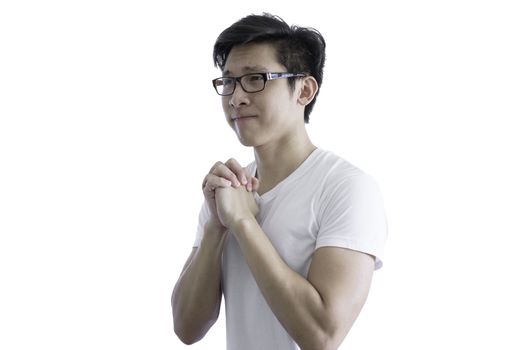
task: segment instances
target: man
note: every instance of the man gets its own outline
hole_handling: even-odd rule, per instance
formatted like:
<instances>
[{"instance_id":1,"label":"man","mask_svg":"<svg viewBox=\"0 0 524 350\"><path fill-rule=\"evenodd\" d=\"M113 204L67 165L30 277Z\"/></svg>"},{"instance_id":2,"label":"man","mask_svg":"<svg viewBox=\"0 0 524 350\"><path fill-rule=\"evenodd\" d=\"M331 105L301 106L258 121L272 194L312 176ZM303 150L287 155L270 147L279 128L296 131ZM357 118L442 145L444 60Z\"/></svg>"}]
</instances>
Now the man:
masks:
<instances>
[{"instance_id":1,"label":"man","mask_svg":"<svg viewBox=\"0 0 524 350\"><path fill-rule=\"evenodd\" d=\"M381 196L377 185L371 177L338 156L318 148L309 139L305 126L321 85L326 43L319 32L310 28L290 27L278 17L265 14L245 17L228 28L218 37L214 49L215 64L222 70L222 77L212 80L217 93L222 96L222 104L227 121L243 145L253 147L255 162L244 168L233 159L215 164L203 181L204 205L201 211L195 244L173 291L172 303L175 332L184 343L191 344L201 339L217 319L223 294L226 305L227 348L231 350L278 349L336 349L341 343L357 317L366 299L371 283L373 271L381 266L381 257L387 229Z\"/></svg>"}]
</instances>

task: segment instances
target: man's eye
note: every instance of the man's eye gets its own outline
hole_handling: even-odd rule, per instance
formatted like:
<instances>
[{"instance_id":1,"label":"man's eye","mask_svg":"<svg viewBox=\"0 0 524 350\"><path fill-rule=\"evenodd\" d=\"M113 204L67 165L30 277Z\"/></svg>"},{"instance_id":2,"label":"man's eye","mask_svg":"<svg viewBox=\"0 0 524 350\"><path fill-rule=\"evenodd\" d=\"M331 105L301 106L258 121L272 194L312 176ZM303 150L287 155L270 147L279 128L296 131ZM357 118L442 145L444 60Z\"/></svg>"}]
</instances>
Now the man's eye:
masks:
<instances>
[{"instance_id":1,"label":"man's eye","mask_svg":"<svg viewBox=\"0 0 524 350\"><path fill-rule=\"evenodd\" d=\"M248 80L251 81L256 81L263 80L262 76L257 74L258 75L254 75L248 76Z\"/></svg>"},{"instance_id":2,"label":"man's eye","mask_svg":"<svg viewBox=\"0 0 524 350\"><path fill-rule=\"evenodd\" d=\"M224 86L229 86L233 84L233 79L224 79L222 82Z\"/></svg>"}]
</instances>

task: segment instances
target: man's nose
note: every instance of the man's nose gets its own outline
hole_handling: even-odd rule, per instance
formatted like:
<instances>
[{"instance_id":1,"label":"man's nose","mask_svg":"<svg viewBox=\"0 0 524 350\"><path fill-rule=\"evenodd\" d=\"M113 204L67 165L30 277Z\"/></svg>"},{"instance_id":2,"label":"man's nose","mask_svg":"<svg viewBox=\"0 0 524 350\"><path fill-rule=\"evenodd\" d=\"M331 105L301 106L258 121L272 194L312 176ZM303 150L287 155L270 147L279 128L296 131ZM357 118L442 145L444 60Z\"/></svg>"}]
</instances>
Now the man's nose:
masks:
<instances>
[{"instance_id":1,"label":"man's nose","mask_svg":"<svg viewBox=\"0 0 524 350\"><path fill-rule=\"evenodd\" d=\"M230 99L229 104L233 107L239 107L237 106L248 104L249 102L248 94L245 92L240 83L240 81L236 81L236 85L233 93L230 97Z\"/></svg>"}]
</instances>

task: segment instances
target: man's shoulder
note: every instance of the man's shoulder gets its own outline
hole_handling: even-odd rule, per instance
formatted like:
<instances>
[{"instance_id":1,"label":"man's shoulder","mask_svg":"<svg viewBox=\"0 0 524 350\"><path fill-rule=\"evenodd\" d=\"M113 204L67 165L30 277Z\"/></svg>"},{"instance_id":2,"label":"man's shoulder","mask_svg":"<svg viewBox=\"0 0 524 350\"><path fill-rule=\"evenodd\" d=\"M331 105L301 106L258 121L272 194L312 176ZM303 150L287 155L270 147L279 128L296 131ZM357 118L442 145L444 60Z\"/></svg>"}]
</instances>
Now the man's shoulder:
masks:
<instances>
[{"instance_id":1,"label":"man's shoulder","mask_svg":"<svg viewBox=\"0 0 524 350\"><path fill-rule=\"evenodd\" d=\"M373 196L380 191L379 186L374 177L364 171L350 162L334 153L329 151L322 151L318 161L315 165L315 170L311 172L310 176L317 179L317 192L321 199L328 201L343 197L349 196L355 198L358 196Z\"/></svg>"},{"instance_id":2,"label":"man's shoulder","mask_svg":"<svg viewBox=\"0 0 524 350\"><path fill-rule=\"evenodd\" d=\"M348 179L355 177L365 176L367 175L364 171L347 160L346 159L331 151L321 149L317 149L318 153L315 163L315 169L321 173L327 178L334 180L338 179L341 180L345 178Z\"/></svg>"}]
</instances>

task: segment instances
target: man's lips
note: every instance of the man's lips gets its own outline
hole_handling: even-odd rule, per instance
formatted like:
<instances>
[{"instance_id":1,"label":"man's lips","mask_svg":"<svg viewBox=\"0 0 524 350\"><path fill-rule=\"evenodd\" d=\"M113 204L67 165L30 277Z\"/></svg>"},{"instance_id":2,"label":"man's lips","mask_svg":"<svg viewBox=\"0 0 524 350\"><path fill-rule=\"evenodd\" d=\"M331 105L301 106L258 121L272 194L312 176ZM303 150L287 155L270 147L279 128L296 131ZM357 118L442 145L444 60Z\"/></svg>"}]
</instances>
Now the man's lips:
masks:
<instances>
[{"instance_id":1,"label":"man's lips","mask_svg":"<svg viewBox=\"0 0 524 350\"><path fill-rule=\"evenodd\" d=\"M234 116L230 119L233 121L241 120L244 119L255 118L255 116Z\"/></svg>"}]
</instances>

